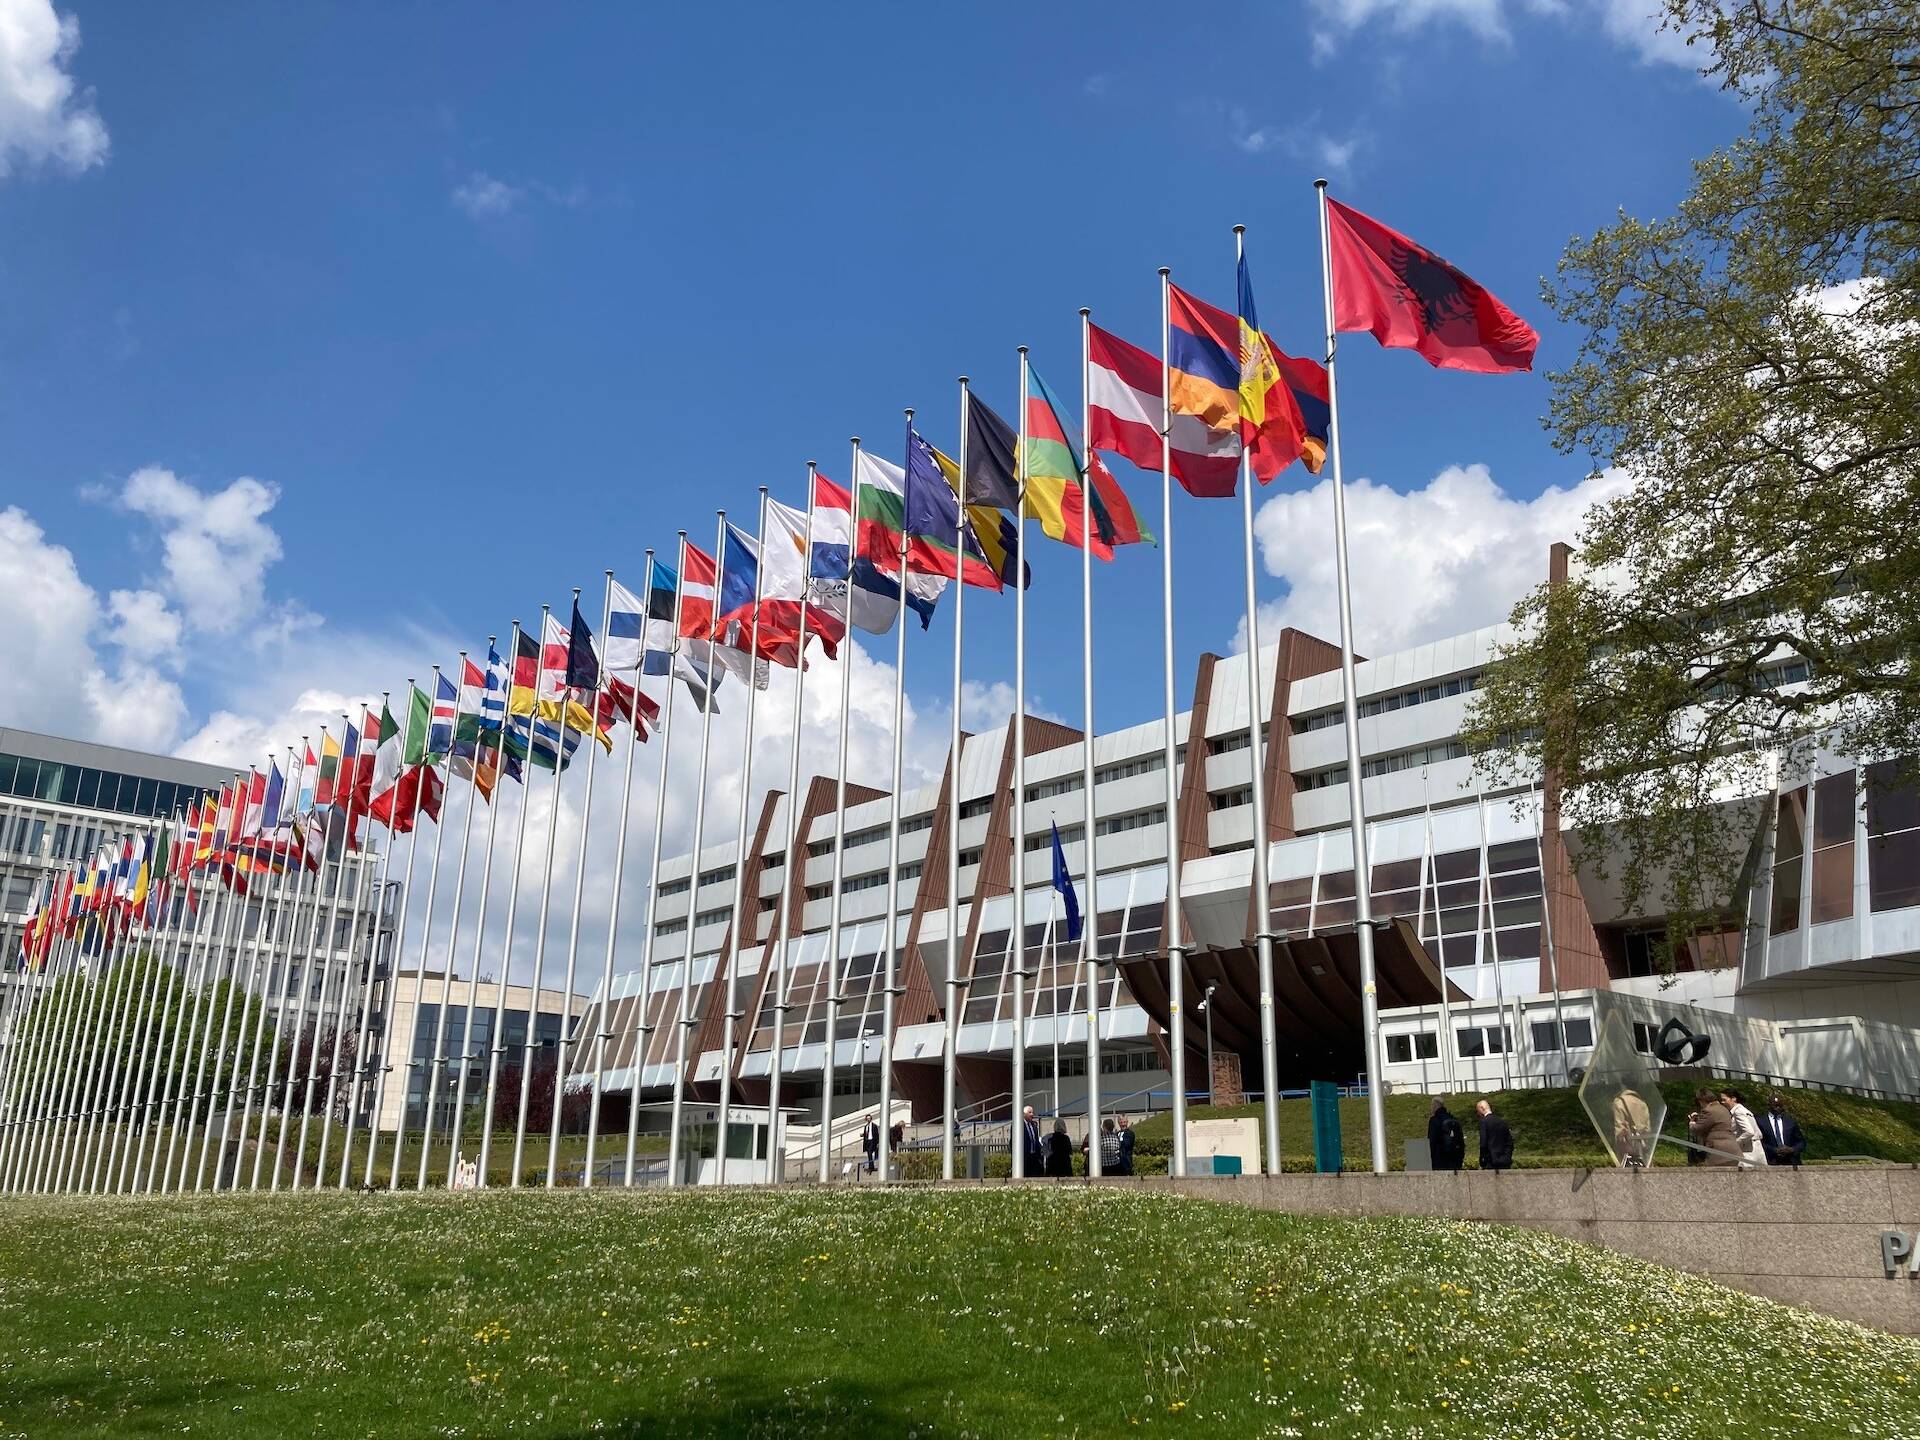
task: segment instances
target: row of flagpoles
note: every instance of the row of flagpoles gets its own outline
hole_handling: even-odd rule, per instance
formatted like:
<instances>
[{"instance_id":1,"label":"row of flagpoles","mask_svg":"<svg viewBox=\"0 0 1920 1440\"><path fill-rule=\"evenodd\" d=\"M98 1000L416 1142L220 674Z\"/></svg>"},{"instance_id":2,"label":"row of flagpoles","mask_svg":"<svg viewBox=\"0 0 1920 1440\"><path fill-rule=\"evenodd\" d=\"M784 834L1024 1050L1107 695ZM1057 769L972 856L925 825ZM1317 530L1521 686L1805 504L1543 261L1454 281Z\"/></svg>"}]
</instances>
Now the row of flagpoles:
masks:
<instances>
[{"instance_id":1,"label":"row of flagpoles","mask_svg":"<svg viewBox=\"0 0 1920 1440\"><path fill-rule=\"evenodd\" d=\"M640 1092L651 1026L662 840L673 746L673 679L685 686L700 716L687 917L680 956L667 1183L680 1176L714 697L729 676L745 683L745 772L740 776L731 916L714 984L724 987L716 1164L724 1181L735 1044L734 970L747 944L746 855L758 695L775 664L795 670L783 855L796 856L805 665L809 640L831 657L853 628L895 636L879 1115L892 1118L907 611L924 625L954 580L942 1173L951 1178L961 995L958 778L965 590L1015 588L1011 1114L1026 1101L1026 519L1081 553L1084 883L1095 924L1081 924L1069 880L1069 941L1077 941L1086 999L1088 1123L1100 1118L1098 869L1091 597L1093 559L1153 536L1099 456L1117 455L1160 477L1173 1169L1185 1170L1184 959L1174 726L1173 484L1192 496L1239 495L1244 533L1248 725L1254 836L1268 834L1252 482L1330 464L1355 873L1368 876L1334 360L1340 332L1369 332L1438 366L1487 373L1530 369L1537 335L1484 288L1398 232L1329 199L1318 181L1326 360L1290 357L1258 325L1241 227L1235 227L1237 306L1233 313L1177 288L1162 269L1160 355L1094 326L1082 310L1082 405L1076 428L1021 347L1018 425L1008 425L960 381L960 443L954 460L927 443L908 410L904 464L892 464L852 441L850 489L809 468L804 511L770 499L763 486L752 536L719 515L712 555L679 534L674 566L648 551L642 596L608 574L599 635L585 622L576 589L569 624L543 610L538 639L513 625L506 659L490 638L484 667L462 652L456 684L435 666L428 691L411 683L403 725L389 706L41 883L9 996L0 1185L9 1190L176 1190L239 1187L239 1168L223 1173L234 1107L243 1144L260 1110L249 1189L262 1184L270 1111L280 1109L268 1188L279 1188L293 1112L300 1113L290 1184L299 1188L319 1080L320 1020L334 1010L315 1182L325 1184L336 1108L345 1135L335 1184L345 1187L363 1107L369 1129L360 1183L375 1184L378 1122L389 1084L419 1064L428 1070L415 1186L428 1186L444 1066L456 1064L446 1182L455 1183L471 1063L485 1058L478 1183L486 1183L500 1089L533 767L553 772L520 1063L511 1183L524 1167L543 989L561 779L583 739L588 742L545 1181L554 1184L569 1063L593 1074L582 1184L592 1184L611 1040L610 1025L637 748L657 724L661 741L629 1107L625 1182L634 1180ZM400 893L410 896L421 813L439 822L444 770L473 787L459 839L430 1053L422 1060L370 1055L377 919L357 1003L348 994L369 875L384 897L394 845L375 858L359 828L369 818L408 840ZM573 1002L598 755L627 721L606 952L577 1032ZM828 1178L842 961L851 657L841 657L819 1178ZM521 782L491 1047L472 1051L502 778ZM778 1169L792 885L790 867L765 952L771 960L769 1138ZM1279 1171L1273 941L1264 903L1255 904L1268 1167ZM461 1055L447 1056L475 801L487 803L480 897L466 968ZM1355 884L1367 1075L1379 1073L1369 883ZM437 824L412 975L416 1020L427 990L442 853L450 825ZM411 905L396 920L379 1047L394 1036ZM409 1113L404 1083L386 1182L401 1185ZM317 954L320 983L303 1079L294 1073ZM1387 1165L1379 1086L1369 1084L1374 1169ZM334 929L352 855L351 925L343 959ZM251 902L261 907L250 956L232 939ZM1252 848L1252 891L1267 897L1267 843ZM342 1091L344 1032L357 1013L357 1037ZM663 705L641 690L643 676L666 677ZM272 1037L264 995L279 956ZM290 1036L289 980L302 992Z\"/></svg>"}]
</instances>

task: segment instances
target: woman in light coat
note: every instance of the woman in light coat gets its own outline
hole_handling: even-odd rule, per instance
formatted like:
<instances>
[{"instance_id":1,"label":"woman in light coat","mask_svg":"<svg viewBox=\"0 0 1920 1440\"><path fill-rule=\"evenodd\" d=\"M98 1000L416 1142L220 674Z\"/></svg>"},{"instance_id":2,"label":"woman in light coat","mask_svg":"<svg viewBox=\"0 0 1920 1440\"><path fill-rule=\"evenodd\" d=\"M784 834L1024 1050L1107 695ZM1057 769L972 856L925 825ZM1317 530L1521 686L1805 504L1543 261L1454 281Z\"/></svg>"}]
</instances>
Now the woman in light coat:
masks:
<instances>
[{"instance_id":1,"label":"woman in light coat","mask_svg":"<svg viewBox=\"0 0 1920 1440\"><path fill-rule=\"evenodd\" d=\"M1741 1153L1740 1168L1751 1169L1762 1168L1767 1165L1762 1137L1756 1118L1736 1091L1727 1089L1720 1092L1722 1101L1728 1109L1734 1139Z\"/></svg>"}]
</instances>

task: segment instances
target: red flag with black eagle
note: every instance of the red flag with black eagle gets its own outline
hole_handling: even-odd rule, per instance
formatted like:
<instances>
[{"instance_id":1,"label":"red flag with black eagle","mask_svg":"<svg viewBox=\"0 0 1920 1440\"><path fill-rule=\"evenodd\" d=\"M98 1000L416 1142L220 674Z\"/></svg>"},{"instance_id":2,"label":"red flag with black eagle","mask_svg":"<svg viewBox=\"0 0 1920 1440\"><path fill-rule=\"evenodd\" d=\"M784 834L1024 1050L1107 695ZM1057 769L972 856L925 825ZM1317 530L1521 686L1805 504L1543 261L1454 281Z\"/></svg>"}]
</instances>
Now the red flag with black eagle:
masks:
<instances>
[{"instance_id":1,"label":"red flag with black eagle","mask_svg":"<svg viewBox=\"0 0 1920 1440\"><path fill-rule=\"evenodd\" d=\"M1506 373L1530 370L1539 340L1537 332L1496 297L1438 255L1375 220L1328 198L1327 205L1336 331L1371 333L1386 348L1414 348L1435 366L1479 373Z\"/></svg>"}]
</instances>

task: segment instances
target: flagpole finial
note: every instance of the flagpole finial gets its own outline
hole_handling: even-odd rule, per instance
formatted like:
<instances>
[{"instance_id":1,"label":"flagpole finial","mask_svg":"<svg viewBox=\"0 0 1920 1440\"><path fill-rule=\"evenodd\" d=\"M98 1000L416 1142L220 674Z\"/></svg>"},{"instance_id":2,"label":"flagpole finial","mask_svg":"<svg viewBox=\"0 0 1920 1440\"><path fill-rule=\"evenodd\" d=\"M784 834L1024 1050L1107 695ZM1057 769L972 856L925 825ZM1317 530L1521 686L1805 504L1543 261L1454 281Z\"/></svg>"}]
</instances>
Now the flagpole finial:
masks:
<instances>
[{"instance_id":1,"label":"flagpole finial","mask_svg":"<svg viewBox=\"0 0 1920 1440\"><path fill-rule=\"evenodd\" d=\"M1082 307L1078 310L1083 320L1090 317L1091 311L1089 307Z\"/></svg>"},{"instance_id":2,"label":"flagpole finial","mask_svg":"<svg viewBox=\"0 0 1920 1440\"><path fill-rule=\"evenodd\" d=\"M416 683L416 677L412 676L406 677L408 685L412 685Z\"/></svg>"},{"instance_id":3,"label":"flagpole finial","mask_svg":"<svg viewBox=\"0 0 1920 1440\"><path fill-rule=\"evenodd\" d=\"M1159 275L1164 279L1170 277L1171 272L1170 267L1162 266L1158 268Z\"/></svg>"},{"instance_id":4,"label":"flagpole finial","mask_svg":"<svg viewBox=\"0 0 1920 1440\"><path fill-rule=\"evenodd\" d=\"M966 385L970 383L970 376L963 374L957 377L959 384Z\"/></svg>"},{"instance_id":5,"label":"flagpole finial","mask_svg":"<svg viewBox=\"0 0 1920 1440\"><path fill-rule=\"evenodd\" d=\"M913 407L904 407L904 413L907 421L910 425L915 414Z\"/></svg>"},{"instance_id":6,"label":"flagpole finial","mask_svg":"<svg viewBox=\"0 0 1920 1440\"><path fill-rule=\"evenodd\" d=\"M769 491L769 487L763 484L758 487L758 491L763 497L767 495Z\"/></svg>"},{"instance_id":7,"label":"flagpole finial","mask_svg":"<svg viewBox=\"0 0 1920 1440\"><path fill-rule=\"evenodd\" d=\"M576 602L582 592L581 587L572 587L572 592L574 599Z\"/></svg>"},{"instance_id":8,"label":"flagpole finial","mask_svg":"<svg viewBox=\"0 0 1920 1440\"><path fill-rule=\"evenodd\" d=\"M850 437L850 443L857 446L861 443L861 437L857 435Z\"/></svg>"},{"instance_id":9,"label":"flagpole finial","mask_svg":"<svg viewBox=\"0 0 1920 1440\"><path fill-rule=\"evenodd\" d=\"M610 580L613 576L614 572L611 568L607 568L604 572L605 576Z\"/></svg>"},{"instance_id":10,"label":"flagpole finial","mask_svg":"<svg viewBox=\"0 0 1920 1440\"><path fill-rule=\"evenodd\" d=\"M1232 228L1235 235L1244 235L1247 227L1243 224L1235 224Z\"/></svg>"},{"instance_id":11,"label":"flagpole finial","mask_svg":"<svg viewBox=\"0 0 1920 1440\"><path fill-rule=\"evenodd\" d=\"M681 529L676 533L681 540L684 540L688 533L685 529Z\"/></svg>"},{"instance_id":12,"label":"flagpole finial","mask_svg":"<svg viewBox=\"0 0 1920 1440\"><path fill-rule=\"evenodd\" d=\"M1029 348L1025 345L1020 345L1016 347L1018 353L1023 356L1027 355L1029 352Z\"/></svg>"},{"instance_id":13,"label":"flagpole finial","mask_svg":"<svg viewBox=\"0 0 1920 1440\"><path fill-rule=\"evenodd\" d=\"M1318 178L1313 182L1316 189L1324 191L1327 187L1329 182L1325 177Z\"/></svg>"}]
</instances>

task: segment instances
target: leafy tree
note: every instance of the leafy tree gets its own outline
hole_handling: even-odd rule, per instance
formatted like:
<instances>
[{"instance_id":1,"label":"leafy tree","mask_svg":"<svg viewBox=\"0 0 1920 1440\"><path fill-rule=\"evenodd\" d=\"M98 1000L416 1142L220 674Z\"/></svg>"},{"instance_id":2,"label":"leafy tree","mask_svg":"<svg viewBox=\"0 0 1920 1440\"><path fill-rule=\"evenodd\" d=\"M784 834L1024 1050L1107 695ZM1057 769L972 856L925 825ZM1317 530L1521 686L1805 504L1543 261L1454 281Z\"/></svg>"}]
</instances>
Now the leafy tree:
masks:
<instances>
[{"instance_id":1,"label":"leafy tree","mask_svg":"<svg viewBox=\"0 0 1920 1440\"><path fill-rule=\"evenodd\" d=\"M1584 338L1572 363L1554 375L1549 429L1557 447L1617 468L1629 483L1590 515L1580 536L1580 573L1529 594L1512 613L1520 637L1501 652L1469 717L1469 742L1491 779L1546 773L1568 786L1562 813L1577 826L1631 819L1595 864L1613 873L1630 905L1656 899L1671 911L1674 936L1708 923L1749 856L1756 818L1715 802L1764 790L1769 749L1796 755L1814 736L1867 756L1920 753L1920 216L1920 11L1908 0L1667 0L1665 21L1701 50L1703 69L1746 107L1747 131L1695 165L1692 188L1673 216L1650 221L1628 216L1568 248L1545 299Z\"/></svg>"},{"instance_id":2,"label":"leafy tree","mask_svg":"<svg viewBox=\"0 0 1920 1440\"><path fill-rule=\"evenodd\" d=\"M225 977L203 990L197 1029L180 1029L193 1023L195 990L185 984L176 967L144 950L130 959L85 973L68 973L38 992L16 1024L8 1044L12 1057L7 1073L11 1109L39 1093L42 1077L50 1077L56 1095L64 1084L78 1107L92 1075L92 1109L113 1100L115 1113L124 1117L136 1099L144 1102L191 1091L211 1019L211 1038L203 1088L207 1094L225 1093L235 1070L244 1086L260 1007L258 999L235 995L226 1046L219 1047L221 1024L235 982ZM201 1102L195 1114L204 1115L208 1104Z\"/></svg>"}]
</instances>

